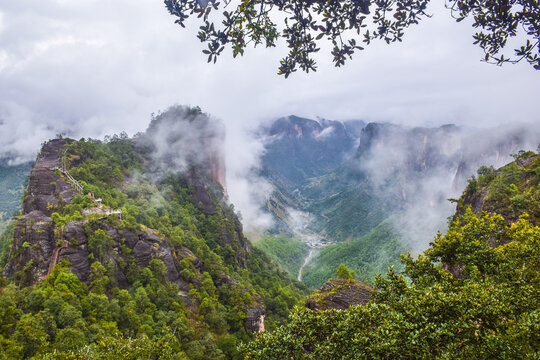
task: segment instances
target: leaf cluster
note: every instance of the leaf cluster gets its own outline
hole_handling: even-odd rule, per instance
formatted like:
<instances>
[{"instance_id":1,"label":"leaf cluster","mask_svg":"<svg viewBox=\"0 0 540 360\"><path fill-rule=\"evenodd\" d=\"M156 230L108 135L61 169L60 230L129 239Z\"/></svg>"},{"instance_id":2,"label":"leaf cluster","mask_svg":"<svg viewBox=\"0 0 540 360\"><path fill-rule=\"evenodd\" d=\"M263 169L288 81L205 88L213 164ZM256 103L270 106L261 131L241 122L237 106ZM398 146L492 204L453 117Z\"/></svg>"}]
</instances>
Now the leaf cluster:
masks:
<instances>
[{"instance_id":1,"label":"leaf cluster","mask_svg":"<svg viewBox=\"0 0 540 360\"><path fill-rule=\"evenodd\" d=\"M478 44L485 53L484 61L500 65L507 63L516 63L522 60L526 60L535 70L540 70L540 7L537 1L523 0L492 1L462 0L447 0L447 7L452 10L452 14L457 21L461 21L467 17L472 16L474 20L473 27L481 29L473 36L474 44ZM510 39L517 39L519 44L510 55L503 53Z\"/></svg>"},{"instance_id":2,"label":"leaf cluster","mask_svg":"<svg viewBox=\"0 0 540 360\"><path fill-rule=\"evenodd\" d=\"M208 46L202 53L208 55L208 62L215 62L226 46L230 46L233 56L243 55L247 45L251 44L255 46L262 44L267 47L274 47L279 37L285 40L289 49L289 54L280 61L279 74L287 77L299 68L305 72L316 71L316 64L313 57L320 49L320 44L325 38L332 45L331 53L334 65L339 67L358 50L362 50L374 40L382 40L388 43L402 40L404 29L410 25L418 23L421 18L426 15L425 10L429 0L349 0L345 1L299 0L243 0L238 4L226 0L222 3L215 0L204 1L196 0L164 0L165 4L170 14L177 18L175 22L184 28L189 16L195 16L202 21L197 37ZM214 13L228 7L233 8L218 14Z\"/></svg>"},{"instance_id":3,"label":"leaf cluster","mask_svg":"<svg viewBox=\"0 0 540 360\"><path fill-rule=\"evenodd\" d=\"M535 358L540 350L539 328L540 254L540 228L534 226L524 218L508 228L500 216L468 212L463 222L455 222L446 235L439 234L430 249L415 259L410 254L402 258L406 269L400 274L390 269L386 278L378 277L372 301L365 306L353 306L345 310L312 311L302 306L296 307L291 314L290 323L273 332L260 335L254 342L244 345L247 359L335 359L339 358L356 359L482 359ZM488 246L490 239L505 239L506 244L496 247Z\"/></svg>"}]
</instances>

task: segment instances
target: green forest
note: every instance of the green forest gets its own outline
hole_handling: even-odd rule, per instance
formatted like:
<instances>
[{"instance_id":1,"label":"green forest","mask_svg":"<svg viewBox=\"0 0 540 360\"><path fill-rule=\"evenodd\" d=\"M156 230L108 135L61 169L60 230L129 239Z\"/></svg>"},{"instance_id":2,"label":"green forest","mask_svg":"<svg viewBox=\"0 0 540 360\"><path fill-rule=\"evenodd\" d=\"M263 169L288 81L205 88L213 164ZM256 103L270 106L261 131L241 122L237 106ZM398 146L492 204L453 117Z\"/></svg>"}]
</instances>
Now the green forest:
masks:
<instances>
[{"instance_id":1,"label":"green forest","mask_svg":"<svg viewBox=\"0 0 540 360\"><path fill-rule=\"evenodd\" d=\"M264 252L293 278L297 277L302 262L309 252L309 247L306 243L294 238L290 238L282 236L276 235L264 237L254 242L254 246Z\"/></svg>"},{"instance_id":2,"label":"green forest","mask_svg":"<svg viewBox=\"0 0 540 360\"><path fill-rule=\"evenodd\" d=\"M394 265L396 260L401 254L405 252L405 246L399 241L399 237L394 230L392 225L388 219L377 226L369 233L359 238L335 245L329 245L319 250L317 254L308 264L304 270L304 274L302 279L305 284L311 288L318 288L331 277L341 263L354 270L358 279L365 281L370 281L367 279L374 279L376 274L385 273L390 265ZM401 268L399 262L396 266L396 270Z\"/></svg>"},{"instance_id":3,"label":"green forest","mask_svg":"<svg viewBox=\"0 0 540 360\"><path fill-rule=\"evenodd\" d=\"M499 169L483 167L478 170L478 176L471 179L461 198L457 202L457 211L446 234L438 233L429 248L415 258L409 253L401 255L402 271L392 267L376 277L371 301L365 305L352 306L345 310L313 311L302 305L295 306L289 318L289 322L272 332L267 332L243 347L247 359L476 359L537 359L540 353L540 228L538 222L540 187L540 155L522 151L514 155L515 161Z\"/></svg>"},{"instance_id":4,"label":"green forest","mask_svg":"<svg viewBox=\"0 0 540 360\"><path fill-rule=\"evenodd\" d=\"M23 214L11 221L0 237L0 266L17 270L10 276L0 278L0 359L381 359L472 359L538 358L540 347L540 229L538 225L540 190L540 156L531 151L514 154L515 161L499 169L481 167L457 202L457 211L446 234L438 233L430 247L416 258L408 253L401 255L401 265L388 268L389 261L405 251L387 220L362 237L321 249L305 271L304 282L314 289L332 277L342 278L344 282L374 277L370 302L341 309L310 310L305 306L309 287L293 279L298 275L298 260L305 257L310 248L304 242L280 236L267 236L252 245L241 233L241 226L232 206L225 203L222 186L211 181L201 163L192 162L186 172L156 172L153 145L144 134L132 139L123 134L101 141L90 139L55 139L62 146L54 152L84 190L65 202L61 182L69 183L63 170L53 169L54 181L48 184L59 202L47 205L50 221L40 224L30 217L35 213ZM38 255L45 224L50 227L56 248L66 256L44 277L37 276L44 265ZM137 246L130 245L133 237L154 239L151 259L141 268ZM264 308L264 331L257 334L247 328L249 313ZM122 210L107 217L95 212L97 197L105 209ZM78 264L64 260L78 251L86 257ZM36 194L25 192L22 199L27 208ZM199 109L187 109L195 122L201 114ZM29 189L40 180L31 177ZM88 270L81 271L81 263L88 263ZM326 293L338 293L339 289L328 289ZM347 268L361 269L351 273Z\"/></svg>"},{"instance_id":5,"label":"green forest","mask_svg":"<svg viewBox=\"0 0 540 360\"><path fill-rule=\"evenodd\" d=\"M238 359L243 357L236 345L252 340L253 334L245 329L246 309L264 303L266 329L270 330L285 322L290 309L308 293L306 287L292 279L261 251L251 247L244 237L226 244L221 241L225 232L230 240L235 236L238 221L234 212L219 199L222 190L215 185L210 192L214 211L210 216L194 198L194 185L189 185L188 176L170 172L157 178L149 172L151 148L142 141L122 135L109 138L104 142L92 139L66 140L62 156L71 174L83 187L83 193L74 197L70 203L60 203L50 217L55 234L58 238L74 224L81 224L87 239L88 260L91 265L87 281L82 281L72 272L70 263L62 260L42 282L32 277L36 263L31 260L9 279L0 279L0 359L102 359ZM190 285L182 298L177 285L166 280L167 268L161 259L152 259L146 268L138 267L127 242L115 243L111 231L127 237L129 232L144 231L156 234L170 246L182 282ZM108 208L122 210L121 220L117 214L102 218L84 212L93 206L89 191ZM25 258L24 254L41 246L26 241L13 249L8 261L15 263ZM5 265L13 238L15 223L2 236L0 260ZM67 250L78 248L78 239L71 238Z\"/></svg>"}]
</instances>

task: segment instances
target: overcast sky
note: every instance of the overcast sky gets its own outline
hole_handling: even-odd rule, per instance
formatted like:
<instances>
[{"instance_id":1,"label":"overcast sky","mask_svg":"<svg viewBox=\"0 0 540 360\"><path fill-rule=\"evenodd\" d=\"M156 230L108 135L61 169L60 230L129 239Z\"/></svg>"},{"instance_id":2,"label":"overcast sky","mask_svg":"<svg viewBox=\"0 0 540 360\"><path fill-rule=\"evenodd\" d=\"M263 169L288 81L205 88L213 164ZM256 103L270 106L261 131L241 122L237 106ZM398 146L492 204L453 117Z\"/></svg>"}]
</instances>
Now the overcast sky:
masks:
<instances>
[{"instance_id":1,"label":"overcast sky","mask_svg":"<svg viewBox=\"0 0 540 360\"><path fill-rule=\"evenodd\" d=\"M540 90L540 71L534 71L526 64L498 67L481 63L482 51L471 44L473 30L467 22L455 23L440 1L433 1L430 10L435 16L408 30L403 43L390 45L378 44L370 46L342 68L334 68L327 53L321 52L318 72L307 74L297 72L288 79L276 75L279 59L287 53L285 47L248 49L244 58L234 59L228 53L221 57L216 65L207 64L196 36L197 27L182 29L176 25L160 0L0 0L0 156L10 155L18 161L33 159L41 143L61 132L73 137L100 137L125 130L129 135L146 129L151 114L174 104L198 105L205 111L223 120L228 130L228 175L238 178L256 161L262 147L256 142L246 140L242 129L275 117L292 114L333 119L358 119L432 125L451 123L485 126L519 121L539 126L538 101ZM248 196L247 192L238 189L235 196Z\"/></svg>"}]
</instances>

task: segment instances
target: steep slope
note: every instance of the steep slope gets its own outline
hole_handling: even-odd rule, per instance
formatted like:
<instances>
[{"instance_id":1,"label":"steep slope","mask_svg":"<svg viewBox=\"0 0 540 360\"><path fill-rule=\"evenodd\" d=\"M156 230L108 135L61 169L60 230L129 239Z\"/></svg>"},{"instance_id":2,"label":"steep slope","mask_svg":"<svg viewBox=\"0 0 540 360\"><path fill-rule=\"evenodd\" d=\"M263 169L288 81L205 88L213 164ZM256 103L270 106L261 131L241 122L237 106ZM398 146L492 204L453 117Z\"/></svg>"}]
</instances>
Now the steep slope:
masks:
<instances>
[{"instance_id":1,"label":"steep slope","mask_svg":"<svg viewBox=\"0 0 540 360\"><path fill-rule=\"evenodd\" d=\"M472 185L459 200L460 209L446 234L439 233L424 253L415 258L409 254L403 258L404 270L400 273L389 271L386 278L380 277L375 281L371 299L367 304L356 306L337 306L338 310L320 306L308 308L301 305L293 309L290 322L271 333L266 333L244 347L249 359L347 359L351 358L432 359L477 359L536 358L539 350L538 318L540 283L540 227L531 224L532 216L525 215L516 221L515 217L520 213L537 211L539 205L532 200L515 212L508 212L505 201L517 196L528 198L537 191L540 180L538 169L538 155L531 153L520 153L516 161L498 170L479 170L482 177L470 182L481 181L481 186ZM501 182L513 192L498 199L490 198L490 189L497 189ZM324 289L323 295L338 295L342 284L329 282ZM504 211L506 217L491 212L497 208ZM458 263L460 272L453 271Z\"/></svg>"},{"instance_id":2,"label":"steep slope","mask_svg":"<svg viewBox=\"0 0 540 360\"><path fill-rule=\"evenodd\" d=\"M0 336L8 340L0 344L14 358L34 356L42 357L50 351L60 351L63 356L91 353L98 357L125 347L133 349L133 357L124 354L122 358L137 358L136 349L149 353L162 354L160 358L218 359L242 357L235 348L236 341L251 338L251 331L272 328L286 318L288 311L305 293L305 288L278 270L277 266L243 236L240 222L225 200L222 187L218 182L222 173L218 145L221 139L213 139L213 121L197 108L174 107L154 118L147 132L132 140L124 135L110 137L108 141L57 139L46 142L36 161L24 200L23 212L15 227L13 244L4 273L13 283L0 293L0 302L16 312L0 319ZM26 333L29 324L46 334L38 339ZM140 338L143 342L137 346L128 338ZM36 301L26 302L24 293Z\"/></svg>"},{"instance_id":3,"label":"steep slope","mask_svg":"<svg viewBox=\"0 0 540 360\"><path fill-rule=\"evenodd\" d=\"M310 251L309 247L306 243L294 238L289 238L282 236L268 236L255 241L254 246L267 254L288 273L291 277L295 278L298 277L302 262L306 257Z\"/></svg>"},{"instance_id":4,"label":"steep slope","mask_svg":"<svg viewBox=\"0 0 540 360\"><path fill-rule=\"evenodd\" d=\"M540 156L530 151L521 151L515 155L515 161L498 169L491 167L482 167L477 171L478 176L471 179L457 205L456 216L462 216L469 207L476 213L483 211L490 213L497 213L503 215L508 222L516 222L524 212L528 213L530 221L534 224L540 224Z\"/></svg>"},{"instance_id":5,"label":"steep slope","mask_svg":"<svg viewBox=\"0 0 540 360\"><path fill-rule=\"evenodd\" d=\"M320 249L304 269L304 273L302 280L305 284L311 288L319 288L330 278L341 263L345 265L356 273L356 278L371 282L377 274L385 273L389 266L396 265L396 270L401 269L401 264L399 263L400 255L407 252L406 246L400 241L399 231L395 229L391 221L387 220L377 226L367 234L358 238L340 244L330 245Z\"/></svg>"},{"instance_id":6,"label":"steep slope","mask_svg":"<svg viewBox=\"0 0 540 360\"><path fill-rule=\"evenodd\" d=\"M297 232L294 215L288 213L290 209L303 211L312 199L303 195L302 190L311 180L332 172L353 155L360 129L365 125L360 120L344 122L340 122L322 119L317 121L293 116L277 119L270 127L260 130L259 137L265 140L265 153L262 159L262 165L261 176L270 181L274 188L266 205L276 220L276 225L273 231L277 233L287 233L291 235Z\"/></svg>"},{"instance_id":7,"label":"steep slope","mask_svg":"<svg viewBox=\"0 0 540 360\"><path fill-rule=\"evenodd\" d=\"M536 144L538 137L537 131L517 128L504 132L499 129L465 130L452 125L410 128L386 123L369 123L359 132L358 143L354 156L336 156L333 169L320 167L317 176L303 178L293 185L290 176L286 187L279 180L279 174L267 178L277 189L270 197L267 207L279 220L275 231L306 240L317 238L316 245L345 242L342 251L332 250L334 254L342 254L346 257L357 258L346 263L360 275L363 281L372 281L373 272L366 268L382 270L388 265L398 264L400 251L410 250L416 253L426 248L434 232L447 228L445 218L452 214L454 207L447 199L456 196L465 186L474 169L485 164L500 165L510 157L505 155ZM304 279L312 286L319 287L333 271L324 259L331 260L326 254L328 250L322 250L319 256L313 257L312 266L306 266ZM364 244L365 248L395 249L380 255L386 261L367 265L378 256L365 254L361 251L355 255L350 253L350 249L360 250L351 243L361 243L369 233L369 239L380 242L374 245ZM281 153L279 157L264 157L263 162L264 169L291 168L289 158L296 157L296 153ZM280 137L280 142L288 142L290 148L299 138L292 125L293 141L285 136ZM376 234L390 225L392 236L383 237ZM309 144L313 153L317 153L319 142L312 140ZM332 266L340 265L337 256L332 256ZM306 137L309 131L304 131L301 136ZM278 257L277 251L268 250ZM342 245L335 245L331 249L337 249ZM335 156L329 150L327 156ZM385 227L376 228L386 222ZM272 150L273 142L267 148Z\"/></svg>"}]
</instances>

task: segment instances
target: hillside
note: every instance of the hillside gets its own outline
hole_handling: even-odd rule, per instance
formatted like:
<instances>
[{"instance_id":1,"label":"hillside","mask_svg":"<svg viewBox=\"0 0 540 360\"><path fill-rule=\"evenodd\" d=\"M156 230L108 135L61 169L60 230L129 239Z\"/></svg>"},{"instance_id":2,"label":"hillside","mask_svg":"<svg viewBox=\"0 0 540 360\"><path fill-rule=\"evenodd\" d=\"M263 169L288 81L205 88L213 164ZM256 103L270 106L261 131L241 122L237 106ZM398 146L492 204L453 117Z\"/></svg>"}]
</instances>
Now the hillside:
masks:
<instances>
[{"instance_id":1,"label":"hillside","mask_svg":"<svg viewBox=\"0 0 540 360\"><path fill-rule=\"evenodd\" d=\"M395 230L390 221L385 221L374 228L370 233L350 241L321 248L304 269L304 275L301 280L310 288L319 288L330 278L341 263L345 264L349 268L356 272L356 278L364 280L369 280L374 279L376 274L385 273L390 265L395 265L397 270L401 269L399 261L400 255L406 252L405 246L400 242L399 232Z\"/></svg>"},{"instance_id":2,"label":"hillside","mask_svg":"<svg viewBox=\"0 0 540 360\"><path fill-rule=\"evenodd\" d=\"M105 142L89 139L55 139L45 143L32 170L23 203L23 210L14 227L13 242L1 282L0 301L0 347L7 358L74 358L82 355L86 358L132 359L238 359L243 357L236 348L237 342L251 339L254 331L273 328L286 319L289 309L306 294L306 288L283 273L265 254L253 247L242 233L242 226L223 196L219 126L197 108L175 107L153 118L147 132L131 139L124 135L110 137Z\"/></svg>"},{"instance_id":3,"label":"hillside","mask_svg":"<svg viewBox=\"0 0 540 360\"><path fill-rule=\"evenodd\" d=\"M275 187L266 205L276 220L276 225L270 232L296 238L316 246L333 244L312 259L305 269L303 279L309 286L319 287L340 263L339 258L344 257L348 266L358 274L361 281L372 282L374 272L384 271L388 265L399 265L399 253L408 250L417 253L425 249L436 231L447 229L446 218L452 214L456 207L446 199L458 196L477 167L487 164L502 165L511 158L507 155L524 147L529 149L537 140L536 132L522 129L513 129L503 133L498 129L463 129L450 124L437 127L408 127L385 123L370 123L349 133L346 126L342 125L343 131L321 142L312 129L322 125L318 121L290 117L275 122L277 138L266 143L262 175ZM351 150L332 151L340 143L350 144L352 138L355 147ZM320 152L324 153L321 164L333 163L333 166L314 166L314 160ZM382 263L377 254L366 254L366 248L384 251ZM270 255L279 253L267 248ZM288 176L301 173L309 176ZM387 236L381 235L388 231L392 234ZM369 245L367 238L376 243Z\"/></svg>"},{"instance_id":4,"label":"hillside","mask_svg":"<svg viewBox=\"0 0 540 360\"><path fill-rule=\"evenodd\" d=\"M292 312L289 323L270 333L265 334L243 348L247 359L353 359L372 359L376 358L409 359L535 359L540 351L538 312L540 305L540 227L533 224L538 207L534 197L539 189L538 155L529 152L517 154L517 160L497 170L481 169L479 178L472 180L460 199L458 211L446 234L438 233L429 248L416 258L407 253L403 258L404 271L389 271L385 277L376 277L370 301L366 304L332 308L298 305ZM328 282L319 293L337 296L344 289L344 282ZM490 197L502 187L511 190L499 199ZM514 204L517 196L524 196L529 201ZM501 209L505 216L493 212Z\"/></svg>"},{"instance_id":5,"label":"hillside","mask_svg":"<svg viewBox=\"0 0 540 360\"><path fill-rule=\"evenodd\" d=\"M297 278L303 260L308 254L310 250L309 246L304 242L297 239L280 236L268 236L255 241L254 246L264 252L293 278Z\"/></svg>"},{"instance_id":6,"label":"hillside","mask_svg":"<svg viewBox=\"0 0 540 360\"><path fill-rule=\"evenodd\" d=\"M469 205L476 214L482 211L501 214L510 222L515 222L524 211L530 215L529 220L534 224L540 224L540 156L531 151L521 151L514 155L515 161L497 170L492 167L481 167L477 173L477 177L473 177L469 182L462 197L458 202L456 217L463 214Z\"/></svg>"}]
</instances>

